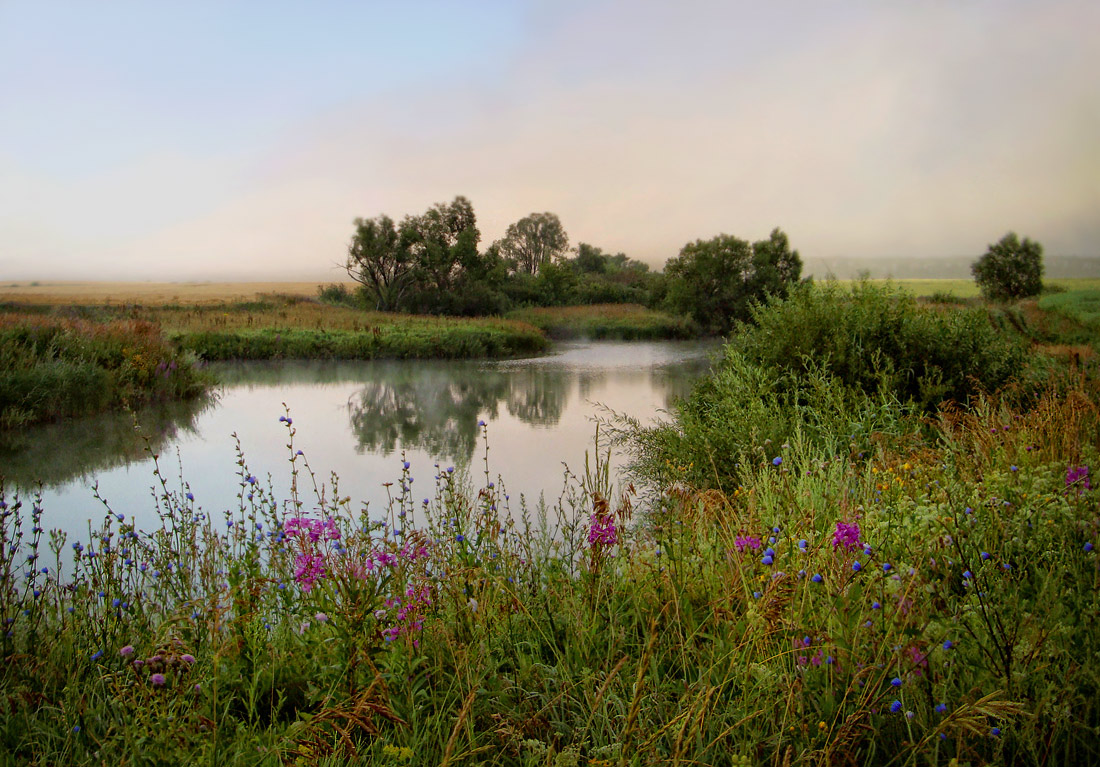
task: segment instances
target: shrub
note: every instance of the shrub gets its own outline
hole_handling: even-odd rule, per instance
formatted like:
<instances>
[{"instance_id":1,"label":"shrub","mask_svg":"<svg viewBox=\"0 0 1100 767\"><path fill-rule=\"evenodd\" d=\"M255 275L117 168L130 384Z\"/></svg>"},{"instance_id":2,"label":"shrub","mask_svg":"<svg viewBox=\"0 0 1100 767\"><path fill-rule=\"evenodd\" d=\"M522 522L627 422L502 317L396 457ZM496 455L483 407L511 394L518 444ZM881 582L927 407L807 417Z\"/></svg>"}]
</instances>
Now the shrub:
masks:
<instances>
[{"instance_id":1,"label":"shrub","mask_svg":"<svg viewBox=\"0 0 1100 767\"><path fill-rule=\"evenodd\" d=\"M986 253L971 265L971 270L978 287L986 298L997 301L1006 301L1039 295L1043 290L1042 277L1043 270L1041 245L1026 238L1021 242L1014 232L1009 232L998 242L990 245Z\"/></svg>"}]
</instances>

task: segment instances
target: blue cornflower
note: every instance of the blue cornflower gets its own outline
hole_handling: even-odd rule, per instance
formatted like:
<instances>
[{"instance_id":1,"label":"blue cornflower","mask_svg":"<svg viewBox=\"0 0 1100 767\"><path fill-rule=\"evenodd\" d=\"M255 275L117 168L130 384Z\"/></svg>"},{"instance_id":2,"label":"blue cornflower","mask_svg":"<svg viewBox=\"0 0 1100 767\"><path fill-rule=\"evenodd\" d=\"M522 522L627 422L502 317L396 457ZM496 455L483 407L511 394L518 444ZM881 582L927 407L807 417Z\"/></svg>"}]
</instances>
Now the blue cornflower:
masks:
<instances>
[{"instance_id":1,"label":"blue cornflower","mask_svg":"<svg viewBox=\"0 0 1100 767\"><path fill-rule=\"evenodd\" d=\"M986 560L990 559L990 555L987 551L982 551L980 555L980 556L982 560Z\"/></svg>"},{"instance_id":2,"label":"blue cornflower","mask_svg":"<svg viewBox=\"0 0 1100 767\"><path fill-rule=\"evenodd\" d=\"M814 574L811 579L812 581L816 583L820 583L823 581L823 577L819 574Z\"/></svg>"},{"instance_id":3,"label":"blue cornflower","mask_svg":"<svg viewBox=\"0 0 1100 767\"><path fill-rule=\"evenodd\" d=\"M103 651L101 650L98 650L90 656L92 661L97 661L103 655Z\"/></svg>"},{"instance_id":4,"label":"blue cornflower","mask_svg":"<svg viewBox=\"0 0 1100 767\"><path fill-rule=\"evenodd\" d=\"M942 646L944 650L951 650L956 645L952 641L948 639L943 642Z\"/></svg>"},{"instance_id":5,"label":"blue cornflower","mask_svg":"<svg viewBox=\"0 0 1100 767\"><path fill-rule=\"evenodd\" d=\"M1086 542L1083 548L1086 553L1093 551L1094 547L1094 545L1090 542Z\"/></svg>"},{"instance_id":6,"label":"blue cornflower","mask_svg":"<svg viewBox=\"0 0 1100 767\"><path fill-rule=\"evenodd\" d=\"M753 593L753 597L757 599L761 598L762 594L758 591L754 591Z\"/></svg>"},{"instance_id":7,"label":"blue cornflower","mask_svg":"<svg viewBox=\"0 0 1100 767\"><path fill-rule=\"evenodd\" d=\"M965 570L962 575L964 579L968 580L972 578L972 574L969 570Z\"/></svg>"},{"instance_id":8,"label":"blue cornflower","mask_svg":"<svg viewBox=\"0 0 1100 767\"><path fill-rule=\"evenodd\" d=\"M872 603L871 607L874 611L875 610L881 609L881 603L876 600Z\"/></svg>"},{"instance_id":9,"label":"blue cornflower","mask_svg":"<svg viewBox=\"0 0 1100 767\"><path fill-rule=\"evenodd\" d=\"M772 565L774 560L771 555L765 555L762 559L762 564L767 565Z\"/></svg>"},{"instance_id":10,"label":"blue cornflower","mask_svg":"<svg viewBox=\"0 0 1100 767\"><path fill-rule=\"evenodd\" d=\"M893 713L898 713L902 708L902 703L898 700L894 700L890 706L890 711Z\"/></svg>"},{"instance_id":11,"label":"blue cornflower","mask_svg":"<svg viewBox=\"0 0 1100 767\"><path fill-rule=\"evenodd\" d=\"M403 469L407 470L408 469L410 468L410 462L408 461L403 461Z\"/></svg>"},{"instance_id":12,"label":"blue cornflower","mask_svg":"<svg viewBox=\"0 0 1100 767\"><path fill-rule=\"evenodd\" d=\"M459 542L463 542L465 539L463 535L461 534L457 534L456 537L456 541Z\"/></svg>"},{"instance_id":13,"label":"blue cornflower","mask_svg":"<svg viewBox=\"0 0 1100 767\"><path fill-rule=\"evenodd\" d=\"M852 570L855 572L859 572L862 568L861 563L857 561L855 562L854 562L852 566Z\"/></svg>"},{"instance_id":14,"label":"blue cornflower","mask_svg":"<svg viewBox=\"0 0 1100 767\"><path fill-rule=\"evenodd\" d=\"M894 687L900 687L902 684L902 680L898 677L896 677L891 680L891 685Z\"/></svg>"},{"instance_id":15,"label":"blue cornflower","mask_svg":"<svg viewBox=\"0 0 1100 767\"><path fill-rule=\"evenodd\" d=\"M938 713L945 713L947 709L946 704L940 703L935 706L935 711Z\"/></svg>"},{"instance_id":16,"label":"blue cornflower","mask_svg":"<svg viewBox=\"0 0 1100 767\"><path fill-rule=\"evenodd\" d=\"M884 572L888 572L892 569L892 565L889 563L883 563L882 567Z\"/></svg>"},{"instance_id":17,"label":"blue cornflower","mask_svg":"<svg viewBox=\"0 0 1100 767\"><path fill-rule=\"evenodd\" d=\"M797 545L798 545L799 549L805 551L808 545L808 541L804 539L800 539Z\"/></svg>"},{"instance_id":18,"label":"blue cornflower","mask_svg":"<svg viewBox=\"0 0 1100 767\"><path fill-rule=\"evenodd\" d=\"M993 727L990 731L990 735L994 737L996 737L1000 736L1001 732L1000 728L998 727Z\"/></svg>"},{"instance_id":19,"label":"blue cornflower","mask_svg":"<svg viewBox=\"0 0 1100 767\"><path fill-rule=\"evenodd\" d=\"M772 461L772 464L777 467L781 465L782 463L782 459L780 456L776 456Z\"/></svg>"}]
</instances>

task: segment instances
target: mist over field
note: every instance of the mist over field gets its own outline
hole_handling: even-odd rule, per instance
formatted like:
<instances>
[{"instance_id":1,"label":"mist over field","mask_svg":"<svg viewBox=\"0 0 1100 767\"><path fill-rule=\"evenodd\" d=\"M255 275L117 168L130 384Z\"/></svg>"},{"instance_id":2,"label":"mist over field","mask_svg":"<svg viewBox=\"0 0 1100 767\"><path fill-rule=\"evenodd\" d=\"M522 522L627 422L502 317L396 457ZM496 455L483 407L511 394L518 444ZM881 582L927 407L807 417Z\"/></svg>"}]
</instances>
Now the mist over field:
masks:
<instances>
[{"instance_id":1,"label":"mist over field","mask_svg":"<svg viewBox=\"0 0 1100 767\"><path fill-rule=\"evenodd\" d=\"M1099 256L1100 94L1095 83L1100 6L1087 1L878 4L854 0L820 6L790 1L774 3L531 2L421 3L385 7L335 2L300 7L200 2L169 6L129 2L101 6L6 3L0 10L0 279L321 280L337 278L356 216L404 216L464 194L476 208L482 248L503 235L507 225L536 210L557 213L570 237L659 267L686 243L724 233L755 241L782 226L814 274L877 258L873 274L966 276L958 267L1009 230L1037 239L1054 256Z\"/></svg>"}]
</instances>

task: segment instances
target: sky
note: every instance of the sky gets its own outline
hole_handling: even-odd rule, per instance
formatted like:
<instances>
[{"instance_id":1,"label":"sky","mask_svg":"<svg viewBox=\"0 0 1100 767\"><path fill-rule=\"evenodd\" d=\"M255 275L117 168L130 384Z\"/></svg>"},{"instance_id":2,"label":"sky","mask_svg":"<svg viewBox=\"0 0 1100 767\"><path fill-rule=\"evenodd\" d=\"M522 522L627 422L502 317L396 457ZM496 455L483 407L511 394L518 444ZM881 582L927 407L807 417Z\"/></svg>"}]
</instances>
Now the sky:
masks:
<instances>
[{"instance_id":1,"label":"sky","mask_svg":"<svg viewBox=\"0 0 1100 767\"><path fill-rule=\"evenodd\" d=\"M1010 229L1042 242L1048 254L1100 256L1100 8L1096 0L760 0L718 2L626 0L306 2L0 0L0 280L337 280L356 217L403 217L464 194L474 205L484 246L502 236L508 224L532 212L556 212L574 244L585 242L659 266L689 242L725 233L754 241L780 226L805 259L858 258L905 260L978 255Z\"/></svg>"}]
</instances>

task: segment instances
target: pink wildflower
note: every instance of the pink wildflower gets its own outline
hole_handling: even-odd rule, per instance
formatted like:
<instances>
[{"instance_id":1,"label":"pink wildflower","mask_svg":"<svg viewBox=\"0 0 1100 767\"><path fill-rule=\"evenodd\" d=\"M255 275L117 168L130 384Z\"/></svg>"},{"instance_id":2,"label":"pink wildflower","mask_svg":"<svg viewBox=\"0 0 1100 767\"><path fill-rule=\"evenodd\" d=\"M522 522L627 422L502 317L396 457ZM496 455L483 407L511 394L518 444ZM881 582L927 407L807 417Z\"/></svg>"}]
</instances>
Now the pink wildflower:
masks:
<instances>
[{"instance_id":1,"label":"pink wildflower","mask_svg":"<svg viewBox=\"0 0 1100 767\"><path fill-rule=\"evenodd\" d=\"M757 550L762 546L761 541L759 537L753 536L738 535L734 540L734 544L739 553L743 553L746 548Z\"/></svg>"},{"instance_id":2,"label":"pink wildflower","mask_svg":"<svg viewBox=\"0 0 1100 767\"><path fill-rule=\"evenodd\" d=\"M301 553L295 558L295 571L294 578L300 585L307 594L312 589L316 582L325 576L324 558L316 554Z\"/></svg>"},{"instance_id":3,"label":"pink wildflower","mask_svg":"<svg viewBox=\"0 0 1100 767\"><path fill-rule=\"evenodd\" d=\"M617 529L612 518L608 515L593 515L590 520L590 526L588 539L590 546L613 546L618 542Z\"/></svg>"},{"instance_id":4,"label":"pink wildflower","mask_svg":"<svg viewBox=\"0 0 1100 767\"><path fill-rule=\"evenodd\" d=\"M860 529L858 523L846 523L839 520L836 524L836 529L833 535L833 548L836 549L843 546L846 551L850 552L862 546L860 539Z\"/></svg>"}]
</instances>

